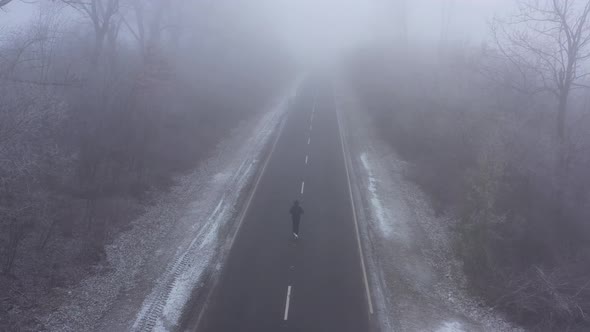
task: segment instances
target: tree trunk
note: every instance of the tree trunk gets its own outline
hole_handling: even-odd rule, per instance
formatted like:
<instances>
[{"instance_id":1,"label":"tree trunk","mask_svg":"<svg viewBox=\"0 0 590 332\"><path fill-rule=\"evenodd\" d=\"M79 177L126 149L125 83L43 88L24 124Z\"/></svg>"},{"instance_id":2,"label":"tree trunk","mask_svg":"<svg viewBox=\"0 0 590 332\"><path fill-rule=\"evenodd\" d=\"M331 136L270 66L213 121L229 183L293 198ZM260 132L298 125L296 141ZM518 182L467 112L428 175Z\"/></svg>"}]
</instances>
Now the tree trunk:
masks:
<instances>
[{"instance_id":1,"label":"tree trunk","mask_svg":"<svg viewBox=\"0 0 590 332\"><path fill-rule=\"evenodd\" d=\"M57 221L58 220L54 218L46 231L43 235L38 250L43 250L46 246L53 232L54 226L56 225Z\"/></svg>"},{"instance_id":2,"label":"tree trunk","mask_svg":"<svg viewBox=\"0 0 590 332\"><path fill-rule=\"evenodd\" d=\"M566 194L566 189L568 181L567 148L566 119L568 103L569 88L565 87L560 90L558 101L557 126L556 130L557 132L557 157L556 174L557 180L556 187L557 214L557 218L563 219L565 210L564 209ZM554 224L559 226L559 223Z\"/></svg>"},{"instance_id":3,"label":"tree trunk","mask_svg":"<svg viewBox=\"0 0 590 332\"><path fill-rule=\"evenodd\" d=\"M563 89L563 91L560 91L558 103L557 126L557 135L560 146L563 146L565 141L565 134L566 118L568 98L569 91Z\"/></svg>"},{"instance_id":4,"label":"tree trunk","mask_svg":"<svg viewBox=\"0 0 590 332\"><path fill-rule=\"evenodd\" d=\"M91 61L93 65L98 65L104 48L104 43L106 35L106 33L102 31L98 30L100 31L96 31L95 39L95 43Z\"/></svg>"}]
</instances>

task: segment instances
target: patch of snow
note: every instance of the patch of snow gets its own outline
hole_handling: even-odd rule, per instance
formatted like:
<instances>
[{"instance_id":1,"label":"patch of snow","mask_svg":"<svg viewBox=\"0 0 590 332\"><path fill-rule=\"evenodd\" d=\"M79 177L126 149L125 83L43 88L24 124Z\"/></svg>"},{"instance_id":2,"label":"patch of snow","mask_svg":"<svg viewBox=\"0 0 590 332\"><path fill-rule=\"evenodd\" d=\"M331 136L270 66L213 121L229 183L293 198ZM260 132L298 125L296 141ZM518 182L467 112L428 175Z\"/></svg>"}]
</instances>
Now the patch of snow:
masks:
<instances>
[{"instance_id":1,"label":"patch of snow","mask_svg":"<svg viewBox=\"0 0 590 332\"><path fill-rule=\"evenodd\" d=\"M196 238L185 255L189 254L194 263L187 268L177 279L169 295L169 299L167 302L163 312L163 321L172 322L177 322L180 318L184 306L187 302L195 285L195 281L199 280L206 266L210 263L215 251L217 245L216 241L222 220L229 218L229 209L225 208L212 222L212 226L205 232L204 238L200 239ZM160 321L156 327L155 331L167 331ZM196 242L198 243L197 250L192 250Z\"/></svg>"},{"instance_id":2,"label":"patch of snow","mask_svg":"<svg viewBox=\"0 0 590 332\"><path fill-rule=\"evenodd\" d=\"M380 187L383 185L376 177L376 165L373 164L367 152L360 153L360 160L366 173L367 183L367 192L371 206L371 218L376 224L380 232L380 235L386 238L390 238L394 237L399 241L409 241L408 232L404 223L403 206L384 206Z\"/></svg>"},{"instance_id":3,"label":"patch of snow","mask_svg":"<svg viewBox=\"0 0 590 332\"><path fill-rule=\"evenodd\" d=\"M224 187L223 193L216 206L201 227L199 231L190 244L176 260L151 294L144 302L142 308L133 325L132 331L154 330L160 332L171 330L178 322L182 314L184 306L189 300L193 290L200 282L203 274L213 261L217 267L222 259L219 255L220 238L228 239L219 235L220 228L233 221L236 213L233 207L237 206L243 190L255 173L263 148L267 143L271 135L278 126L283 114L287 109L288 100L293 93L287 93L285 98L274 112L269 112L254 131L256 135L249 140L243 149L245 153L237 153L234 159L236 163L230 163L224 170L213 177L214 182Z\"/></svg>"},{"instance_id":4,"label":"patch of snow","mask_svg":"<svg viewBox=\"0 0 590 332\"><path fill-rule=\"evenodd\" d=\"M460 262L453 255L448 217L435 215L427 196L413 183L406 178L406 172L412 165L400 160L391 147L376 136L373 126L349 87L339 82L336 87L336 106L343 124L343 131L348 151L353 193L370 281L371 293L377 318L383 331L426 331L447 332L480 331L522 331L507 322L498 314L468 293Z\"/></svg>"},{"instance_id":5,"label":"patch of snow","mask_svg":"<svg viewBox=\"0 0 590 332\"><path fill-rule=\"evenodd\" d=\"M363 152L360 156L360 159L367 173L368 181L368 191L371 196L370 200L372 205L372 211L375 216L378 225L384 236L389 237L392 231L392 226L389 222L389 211L386 211L377 194L377 190L376 185L377 180L374 178L372 169L367 158L367 154Z\"/></svg>"},{"instance_id":6,"label":"patch of snow","mask_svg":"<svg viewBox=\"0 0 590 332\"><path fill-rule=\"evenodd\" d=\"M230 174L226 173L223 173L221 172L214 175L213 180L216 182L221 182L225 181L229 178Z\"/></svg>"},{"instance_id":7,"label":"patch of snow","mask_svg":"<svg viewBox=\"0 0 590 332\"><path fill-rule=\"evenodd\" d=\"M441 327L436 330L436 332L466 332L463 328L461 323L454 321L450 321L452 322L445 322Z\"/></svg>"},{"instance_id":8,"label":"patch of snow","mask_svg":"<svg viewBox=\"0 0 590 332\"><path fill-rule=\"evenodd\" d=\"M265 149L285 116L290 101L302 79L299 79L277 102L269 111L240 125L218 146L215 155L205 161L192 173L179 178L179 185L173 188L171 192L158 197L158 201L136 220L132 222L132 228L120 234L113 244L106 247L108 269L103 273L93 275L59 295L62 304L41 320L49 331L125 331L134 330L169 331L177 324L184 307L193 292L203 288L201 284L204 274L220 270L224 252L220 249L228 240L241 198L260 165Z\"/></svg>"}]
</instances>

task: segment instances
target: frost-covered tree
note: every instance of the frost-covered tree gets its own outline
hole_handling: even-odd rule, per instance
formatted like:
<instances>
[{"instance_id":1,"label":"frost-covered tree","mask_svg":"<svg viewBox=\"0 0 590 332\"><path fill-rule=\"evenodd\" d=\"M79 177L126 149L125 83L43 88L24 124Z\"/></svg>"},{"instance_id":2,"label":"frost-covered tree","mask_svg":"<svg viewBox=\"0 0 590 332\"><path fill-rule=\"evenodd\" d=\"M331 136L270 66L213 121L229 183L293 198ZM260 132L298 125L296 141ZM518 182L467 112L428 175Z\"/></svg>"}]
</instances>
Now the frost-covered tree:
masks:
<instances>
[{"instance_id":1,"label":"frost-covered tree","mask_svg":"<svg viewBox=\"0 0 590 332\"><path fill-rule=\"evenodd\" d=\"M531 92L549 91L556 97L556 136L563 149L567 139L566 127L567 119L568 101L572 91L577 88L586 87L585 80L590 74L587 67L590 56L590 0L519 0L517 14L507 19L497 19L493 28L494 35L499 51L511 62L521 75L522 80Z\"/></svg>"}]
</instances>

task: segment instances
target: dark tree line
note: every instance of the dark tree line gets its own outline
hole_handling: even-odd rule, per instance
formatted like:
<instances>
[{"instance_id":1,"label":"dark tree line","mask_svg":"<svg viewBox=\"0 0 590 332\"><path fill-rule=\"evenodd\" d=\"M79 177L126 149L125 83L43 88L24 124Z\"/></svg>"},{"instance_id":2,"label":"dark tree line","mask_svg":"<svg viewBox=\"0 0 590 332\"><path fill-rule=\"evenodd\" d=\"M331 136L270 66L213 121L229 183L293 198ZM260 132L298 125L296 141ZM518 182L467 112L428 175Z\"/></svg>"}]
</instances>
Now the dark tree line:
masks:
<instances>
[{"instance_id":1,"label":"dark tree line","mask_svg":"<svg viewBox=\"0 0 590 332\"><path fill-rule=\"evenodd\" d=\"M174 185L175 176L192 170L213 151L217 143L239 122L258 113L277 92L287 75L285 59L273 36L248 23L247 19L229 24L234 18L214 3L177 2L165 0L65 0L31 4L31 10L41 10L25 29L1 32L0 57L0 269L0 294L9 294L10 306L33 306L54 287L71 284L85 276L77 272L104 263L104 246L131 223L155 197ZM17 318L1 319L0 330L22 328ZM208 27L220 22L226 30L213 30ZM0 6L10 6L9 1L1 0Z\"/></svg>"},{"instance_id":2,"label":"dark tree line","mask_svg":"<svg viewBox=\"0 0 590 332\"><path fill-rule=\"evenodd\" d=\"M424 55L400 56L393 50L380 46L357 54L351 61L350 77L380 133L410 165L408 176L430 194L436 213L448 215L454 235L455 250L469 279L470 290L487 301L490 306L503 310L511 319L535 331L586 331L590 325L590 224L590 157L589 113L590 85L588 68L590 56L590 0L529 0L520 2L514 15L496 19L492 27L492 43L474 47L448 45L435 61ZM390 63L391 58L400 58L399 63Z\"/></svg>"}]
</instances>

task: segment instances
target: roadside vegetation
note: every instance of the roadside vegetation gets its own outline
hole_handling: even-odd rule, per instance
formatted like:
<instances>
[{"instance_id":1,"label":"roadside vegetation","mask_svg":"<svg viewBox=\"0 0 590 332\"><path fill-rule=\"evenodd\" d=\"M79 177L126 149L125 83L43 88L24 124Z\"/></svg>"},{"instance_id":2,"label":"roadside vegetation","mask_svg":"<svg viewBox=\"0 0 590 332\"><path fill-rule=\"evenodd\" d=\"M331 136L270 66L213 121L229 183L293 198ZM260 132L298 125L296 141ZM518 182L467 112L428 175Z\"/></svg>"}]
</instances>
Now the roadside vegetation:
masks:
<instances>
[{"instance_id":1,"label":"roadside vegetation","mask_svg":"<svg viewBox=\"0 0 590 332\"><path fill-rule=\"evenodd\" d=\"M513 16L496 19L492 24L490 42L479 46L443 43L437 48L422 49L411 44L395 49L381 45L373 45L351 57L349 77L384 140L388 141L409 164L406 174L430 195L436 213L451 215L456 254L461 258L471 291L518 323L535 331L586 331L590 326L590 161L590 110L590 73L590 1L556 0L552 1L522 1Z\"/></svg>"},{"instance_id":2,"label":"roadside vegetation","mask_svg":"<svg viewBox=\"0 0 590 332\"><path fill-rule=\"evenodd\" d=\"M174 185L175 176L193 169L212 152L219 140L241 121L264 109L286 80L288 64L273 36L265 31L255 17L212 2L203 3L137 0L64 0L30 5L37 17L20 27L3 26L0 34L0 216L0 331L43 330L33 314L39 303L53 292L64 290L89 275L107 270L104 247L123 230L159 195ZM0 5L7 9L15 3L0 0ZM8 13L0 11L0 19Z\"/></svg>"}]
</instances>

